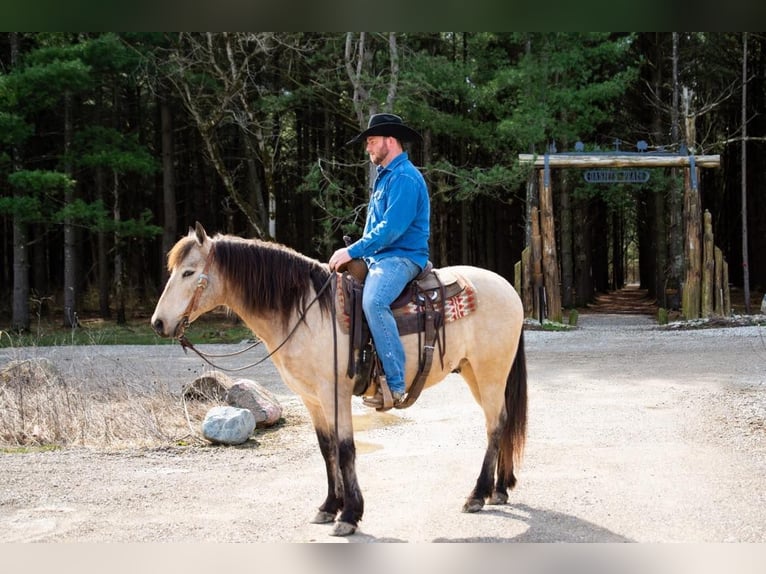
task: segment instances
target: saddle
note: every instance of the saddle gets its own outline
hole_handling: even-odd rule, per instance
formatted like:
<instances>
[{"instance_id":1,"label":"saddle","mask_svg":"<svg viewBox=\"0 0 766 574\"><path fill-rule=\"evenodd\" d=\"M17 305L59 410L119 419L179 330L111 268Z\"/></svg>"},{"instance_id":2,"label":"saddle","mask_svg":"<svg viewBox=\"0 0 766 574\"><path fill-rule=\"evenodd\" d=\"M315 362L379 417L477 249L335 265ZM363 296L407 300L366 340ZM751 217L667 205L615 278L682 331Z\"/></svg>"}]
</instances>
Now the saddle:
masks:
<instances>
[{"instance_id":1,"label":"saddle","mask_svg":"<svg viewBox=\"0 0 766 574\"><path fill-rule=\"evenodd\" d=\"M418 333L419 360L417 374L409 388L404 401L398 404L396 408L407 408L415 402L422 390L431 368L435 347L439 348L439 358L442 365L446 344L445 329L445 306L447 301L461 294L466 288L466 282L458 275L434 268L430 260L424 270L408 284L391 305L400 336ZM354 394L358 396L368 393L379 385L384 396L390 395L362 307L362 298L367 269L364 260L354 259L338 270L341 274L339 294L343 302L343 312L348 319L349 349L348 376L355 379Z\"/></svg>"}]
</instances>

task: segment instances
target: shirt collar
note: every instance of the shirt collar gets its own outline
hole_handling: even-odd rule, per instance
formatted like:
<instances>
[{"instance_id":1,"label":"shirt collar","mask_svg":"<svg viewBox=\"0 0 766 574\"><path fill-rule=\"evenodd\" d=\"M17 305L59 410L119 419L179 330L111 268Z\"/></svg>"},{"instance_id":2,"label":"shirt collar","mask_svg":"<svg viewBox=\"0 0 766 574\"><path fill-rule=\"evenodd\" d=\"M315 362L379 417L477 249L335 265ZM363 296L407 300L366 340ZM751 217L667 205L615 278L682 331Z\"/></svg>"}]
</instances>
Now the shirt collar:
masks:
<instances>
[{"instance_id":1,"label":"shirt collar","mask_svg":"<svg viewBox=\"0 0 766 574\"><path fill-rule=\"evenodd\" d=\"M385 167L381 166L376 166L377 173L380 174L387 170L393 169L397 165L408 159L408 154L405 150L398 155Z\"/></svg>"}]
</instances>

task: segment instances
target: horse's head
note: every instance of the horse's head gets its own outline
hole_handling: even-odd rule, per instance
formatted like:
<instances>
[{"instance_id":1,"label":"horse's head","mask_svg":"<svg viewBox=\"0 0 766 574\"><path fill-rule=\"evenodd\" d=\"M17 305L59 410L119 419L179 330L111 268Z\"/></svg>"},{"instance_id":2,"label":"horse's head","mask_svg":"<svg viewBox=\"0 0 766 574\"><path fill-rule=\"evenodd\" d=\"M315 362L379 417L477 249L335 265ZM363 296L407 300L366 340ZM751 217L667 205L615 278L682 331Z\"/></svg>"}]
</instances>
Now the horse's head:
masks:
<instances>
[{"instance_id":1,"label":"horse's head","mask_svg":"<svg viewBox=\"0 0 766 574\"><path fill-rule=\"evenodd\" d=\"M219 305L220 285L210 279L213 241L209 238L201 224L197 222L195 230L190 228L187 236L178 241L168 254L168 268L170 275L164 290L158 302L151 320L151 325L158 334L165 337L180 337L187 325L203 314Z\"/></svg>"}]
</instances>

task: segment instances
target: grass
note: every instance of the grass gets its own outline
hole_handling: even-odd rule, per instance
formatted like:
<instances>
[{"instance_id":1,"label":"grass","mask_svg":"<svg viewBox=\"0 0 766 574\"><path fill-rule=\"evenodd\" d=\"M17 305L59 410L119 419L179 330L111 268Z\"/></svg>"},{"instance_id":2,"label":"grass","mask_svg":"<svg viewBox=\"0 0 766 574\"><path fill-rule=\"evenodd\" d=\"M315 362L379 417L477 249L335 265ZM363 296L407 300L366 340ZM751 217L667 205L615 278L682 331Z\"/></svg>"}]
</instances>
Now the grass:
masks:
<instances>
[{"instance_id":1,"label":"grass","mask_svg":"<svg viewBox=\"0 0 766 574\"><path fill-rule=\"evenodd\" d=\"M131 380L125 376L116 376L99 384L82 382L89 378L77 376L67 379L59 375L50 363L40 359L17 360L6 364L0 372L0 452L10 454L47 451L72 446L103 448L127 448L201 444L204 442L198 430L207 410L214 404L210 401L187 401L178 393L158 384L148 385Z\"/></svg>"},{"instance_id":2,"label":"grass","mask_svg":"<svg viewBox=\"0 0 766 574\"><path fill-rule=\"evenodd\" d=\"M0 328L0 348L36 346L99 345L151 345L172 343L171 339L162 338L155 334L149 324L148 318L143 317L130 320L126 325L118 325L113 321L98 319L83 319L77 328L65 328L62 322L52 320L35 322L27 332L19 333ZM245 339L253 339L253 334L245 325L222 312L209 314L194 322L187 332L187 336L195 343L237 343Z\"/></svg>"},{"instance_id":3,"label":"grass","mask_svg":"<svg viewBox=\"0 0 766 574\"><path fill-rule=\"evenodd\" d=\"M48 452L58 450L62 447L55 445L30 446L26 445L24 446L0 447L0 454L26 454L40 452Z\"/></svg>"}]
</instances>

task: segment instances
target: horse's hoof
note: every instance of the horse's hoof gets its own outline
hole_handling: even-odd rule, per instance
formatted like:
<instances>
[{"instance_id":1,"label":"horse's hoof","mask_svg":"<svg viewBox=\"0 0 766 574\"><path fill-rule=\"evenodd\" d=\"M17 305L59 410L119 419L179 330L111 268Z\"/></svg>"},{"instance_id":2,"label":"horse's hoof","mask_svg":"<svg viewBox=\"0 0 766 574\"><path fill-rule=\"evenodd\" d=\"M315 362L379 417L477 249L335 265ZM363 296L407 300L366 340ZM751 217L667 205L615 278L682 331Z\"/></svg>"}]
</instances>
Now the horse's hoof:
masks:
<instances>
[{"instance_id":1,"label":"horse's hoof","mask_svg":"<svg viewBox=\"0 0 766 574\"><path fill-rule=\"evenodd\" d=\"M484 505L484 501L479 499L468 499L465 503L463 507L462 512L467 513L473 513L482 510Z\"/></svg>"},{"instance_id":2,"label":"horse's hoof","mask_svg":"<svg viewBox=\"0 0 766 574\"><path fill-rule=\"evenodd\" d=\"M355 525L345 522L340 521L335 524L333 531L331 535L334 536L347 536L351 535L355 533L357 527Z\"/></svg>"},{"instance_id":3,"label":"horse's hoof","mask_svg":"<svg viewBox=\"0 0 766 574\"><path fill-rule=\"evenodd\" d=\"M488 501L488 504L493 505L503 505L507 503L508 499L508 495L504 493L494 492Z\"/></svg>"},{"instance_id":4,"label":"horse's hoof","mask_svg":"<svg viewBox=\"0 0 766 574\"><path fill-rule=\"evenodd\" d=\"M319 511L311 522L315 524L325 524L333 522L335 518L335 514L323 511Z\"/></svg>"}]
</instances>

